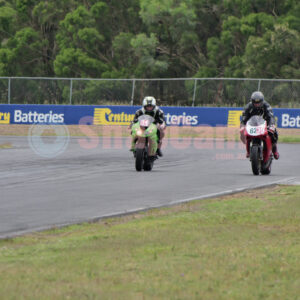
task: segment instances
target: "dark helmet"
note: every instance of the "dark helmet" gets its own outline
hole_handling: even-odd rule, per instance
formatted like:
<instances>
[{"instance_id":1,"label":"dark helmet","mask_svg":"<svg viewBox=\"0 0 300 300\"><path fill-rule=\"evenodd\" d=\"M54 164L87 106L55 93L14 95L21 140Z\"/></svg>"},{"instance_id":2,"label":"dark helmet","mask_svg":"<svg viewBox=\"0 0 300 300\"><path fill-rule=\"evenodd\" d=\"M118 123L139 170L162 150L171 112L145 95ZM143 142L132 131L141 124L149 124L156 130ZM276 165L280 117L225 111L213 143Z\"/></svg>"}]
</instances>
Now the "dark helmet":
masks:
<instances>
[{"instance_id":1,"label":"dark helmet","mask_svg":"<svg viewBox=\"0 0 300 300\"><path fill-rule=\"evenodd\" d=\"M263 93L259 91L254 91L256 92L253 92L251 96L251 100L252 104L256 107L262 107L263 101L264 101L264 97Z\"/></svg>"}]
</instances>

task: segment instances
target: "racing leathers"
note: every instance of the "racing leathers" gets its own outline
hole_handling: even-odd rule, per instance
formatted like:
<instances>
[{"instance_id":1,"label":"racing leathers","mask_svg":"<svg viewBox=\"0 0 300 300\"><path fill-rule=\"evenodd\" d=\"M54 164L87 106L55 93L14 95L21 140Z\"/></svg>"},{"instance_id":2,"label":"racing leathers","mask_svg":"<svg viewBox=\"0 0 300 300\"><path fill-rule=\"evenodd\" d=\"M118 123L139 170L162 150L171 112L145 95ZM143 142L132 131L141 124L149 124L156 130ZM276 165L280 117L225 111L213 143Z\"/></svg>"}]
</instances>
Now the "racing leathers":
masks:
<instances>
[{"instance_id":1,"label":"racing leathers","mask_svg":"<svg viewBox=\"0 0 300 300\"><path fill-rule=\"evenodd\" d=\"M253 103L249 102L246 106L242 115L241 124L241 128L244 128L247 122L251 117L255 115L259 115L261 116L267 121L268 131L272 141L272 151L275 158L275 159L279 159L279 154L277 150L277 147L278 133L275 127L275 118L271 107L269 103L265 101L263 101L261 106L259 107L255 107ZM246 145L247 151L247 157L249 157L249 145ZM241 137L242 141L245 142L245 140Z\"/></svg>"},{"instance_id":2,"label":"racing leathers","mask_svg":"<svg viewBox=\"0 0 300 300\"><path fill-rule=\"evenodd\" d=\"M164 131L166 127L164 112L157 106L155 106L153 110L149 111L147 110L143 107L137 110L134 117L133 122L133 123L137 123L139 117L145 114L150 116L154 118L154 123L157 127L158 128L157 133L158 144L157 155L162 156L161 148L162 144L162 138L163 140L165 134ZM135 141L132 141L132 149L133 151L135 145Z\"/></svg>"}]
</instances>

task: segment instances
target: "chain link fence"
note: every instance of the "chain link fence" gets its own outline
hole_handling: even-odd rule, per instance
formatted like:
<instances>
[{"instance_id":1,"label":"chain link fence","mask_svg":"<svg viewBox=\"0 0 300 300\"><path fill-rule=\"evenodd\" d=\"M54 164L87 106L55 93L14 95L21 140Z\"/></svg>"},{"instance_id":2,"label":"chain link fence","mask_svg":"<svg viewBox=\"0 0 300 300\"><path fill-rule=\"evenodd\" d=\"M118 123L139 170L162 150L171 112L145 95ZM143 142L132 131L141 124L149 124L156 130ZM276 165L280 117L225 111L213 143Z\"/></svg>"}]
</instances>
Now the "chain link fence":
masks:
<instances>
[{"instance_id":1,"label":"chain link fence","mask_svg":"<svg viewBox=\"0 0 300 300\"><path fill-rule=\"evenodd\" d=\"M223 106L238 107L242 107L249 101L252 91L259 90L264 93L266 99L273 107L296 108L300 108L300 80L262 79L222 78L194 78L172 79L89 79L67 78L42 78L20 77L0 77L0 103L17 104L58 104L91 105L140 105L144 96L151 95L155 97L159 105L164 106L213 106L218 107Z\"/></svg>"}]
</instances>

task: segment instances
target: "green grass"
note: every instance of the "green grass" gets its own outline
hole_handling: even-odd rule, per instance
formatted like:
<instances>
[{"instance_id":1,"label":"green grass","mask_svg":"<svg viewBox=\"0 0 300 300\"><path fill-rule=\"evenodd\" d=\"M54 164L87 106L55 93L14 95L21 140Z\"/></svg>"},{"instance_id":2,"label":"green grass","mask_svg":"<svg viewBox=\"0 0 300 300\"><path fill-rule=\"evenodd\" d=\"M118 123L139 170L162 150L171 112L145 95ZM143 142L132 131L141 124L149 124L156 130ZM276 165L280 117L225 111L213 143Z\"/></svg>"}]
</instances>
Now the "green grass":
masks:
<instances>
[{"instance_id":1,"label":"green grass","mask_svg":"<svg viewBox=\"0 0 300 300\"><path fill-rule=\"evenodd\" d=\"M278 141L282 143L300 143L300 133L299 136L279 136L279 137Z\"/></svg>"},{"instance_id":2,"label":"green grass","mask_svg":"<svg viewBox=\"0 0 300 300\"><path fill-rule=\"evenodd\" d=\"M5 144L0 144L0 149L8 149L12 148L12 144L10 143L3 143Z\"/></svg>"},{"instance_id":3,"label":"green grass","mask_svg":"<svg viewBox=\"0 0 300 300\"><path fill-rule=\"evenodd\" d=\"M260 190L213 199L198 201L175 207L151 211L121 218L107 219L98 223L78 225L30 235L0 242L0 299L7 299L300 299L300 186L280 186L265 190Z\"/></svg>"}]
</instances>

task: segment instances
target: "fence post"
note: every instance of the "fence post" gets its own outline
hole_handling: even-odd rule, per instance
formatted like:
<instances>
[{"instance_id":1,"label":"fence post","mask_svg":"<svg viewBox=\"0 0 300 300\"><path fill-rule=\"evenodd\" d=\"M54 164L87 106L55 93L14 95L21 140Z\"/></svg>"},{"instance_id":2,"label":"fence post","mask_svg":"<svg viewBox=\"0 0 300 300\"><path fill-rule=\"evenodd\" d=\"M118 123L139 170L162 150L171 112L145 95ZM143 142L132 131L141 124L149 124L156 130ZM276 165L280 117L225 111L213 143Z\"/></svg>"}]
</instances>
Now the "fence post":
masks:
<instances>
[{"instance_id":1,"label":"fence post","mask_svg":"<svg viewBox=\"0 0 300 300\"><path fill-rule=\"evenodd\" d=\"M8 78L8 104L12 103L11 102L11 78Z\"/></svg>"},{"instance_id":2,"label":"fence post","mask_svg":"<svg viewBox=\"0 0 300 300\"><path fill-rule=\"evenodd\" d=\"M261 78L258 82L258 91L260 91L261 82Z\"/></svg>"},{"instance_id":3,"label":"fence post","mask_svg":"<svg viewBox=\"0 0 300 300\"><path fill-rule=\"evenodd\" d=\"M72 93L73 81L74 80L70 79L70 89L69 100L69 104L72 105Z\"/></svg>"},{"instance_id":4,"label":"fence post","mask_svg":"<svg viewBox=\"0 0 300 300\"><path fill-rule=\"evenodd\" d=\"M137 80L133 79L132 90L131 102L131 106L133 106L134 97L135 87L135 81Z\"/></svg>"},{"instance_id":5,"label":"fence post","mask_svg":"<svg viewBox=\"0 0 300 300\"><path fill-rule=\"evenodd\" d=\"M197 79L195 79L194 82L194 90L193 94L192 107L194 107L196 94L197 84Z\"/></svg>"}]
</instances>

